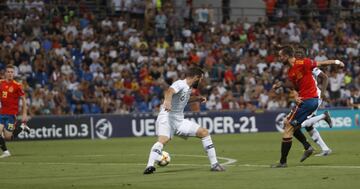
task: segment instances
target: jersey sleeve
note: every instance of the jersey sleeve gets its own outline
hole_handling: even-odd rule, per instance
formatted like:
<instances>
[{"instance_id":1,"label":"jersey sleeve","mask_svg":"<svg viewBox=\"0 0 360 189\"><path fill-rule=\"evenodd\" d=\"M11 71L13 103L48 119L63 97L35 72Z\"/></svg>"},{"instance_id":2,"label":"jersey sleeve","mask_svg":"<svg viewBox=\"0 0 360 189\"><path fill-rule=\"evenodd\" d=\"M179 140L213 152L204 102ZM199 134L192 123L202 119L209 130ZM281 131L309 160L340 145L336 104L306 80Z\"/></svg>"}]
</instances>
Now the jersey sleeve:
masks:
<instances>
[{"instance_id":1,"label":"jersey sleeve","mask_svg":"<svg viewBox=\"0 0 360 189\"><path fill-rule=\"evenodd\" d=\"M18 95L20 96L24 96L25 94L23 88L21 84L20 84L16 87L18 88L17 92L18 90Z\"/></svg>"},{"instance_id":2,"label":"jersey sleeve","mask_svg":"<svg viewBox=\"0 0 360 189\"><path fill-rule=\"evenodd\" d=\"M186 87L184 86L186 86L184 82L180 80L179 80L175 82L170 86L170 87L174 89L175 90L175 94L179 92L180 91Z\"/></svg>"},{"instance_id":3,"label":"jersey sleeve","mask_svg":"<svg viewBox=\"0 0 360 189\"><path fill-rule=\"evenodd\" d=\"M316 77L318 77L321 73L322 72L319 68L315 67L312 71L312 74Z\"/></svg>"},{"instance_id":4,"label":"jersey sleeve","mask_svg":"<svg viewBox=\"0 0 360 189\"><path fill-rule=\"evenodd\" d=\"M309 59L305 59L304 64L304 65L306 69L307 70L311 70L311 71L315 68L317 67L317 62L314 60Z\"/></svg>"}]
</instances>

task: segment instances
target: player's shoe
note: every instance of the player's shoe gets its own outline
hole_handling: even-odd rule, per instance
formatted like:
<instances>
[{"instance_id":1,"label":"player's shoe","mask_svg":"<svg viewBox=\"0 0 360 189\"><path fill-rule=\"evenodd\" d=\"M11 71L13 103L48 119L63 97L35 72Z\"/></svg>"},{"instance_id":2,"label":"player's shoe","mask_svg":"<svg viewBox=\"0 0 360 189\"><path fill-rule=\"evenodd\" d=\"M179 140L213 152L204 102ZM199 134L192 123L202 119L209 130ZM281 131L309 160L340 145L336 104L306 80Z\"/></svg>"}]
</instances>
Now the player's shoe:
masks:
<instances>
[{"instance_id":1,"label":"player's shoe","mask_svg":"<svg viewBox=\"0 0 360 189\"><path fill-rule=\"evenodd\" d=\"M156 168L154 166L150 166L145 169L143 174L151 174L155 172Z\"/></svg>"},{"instance_id":2,"label":"player's shoe","mask_svg":"<svg viewBox=\"0 0 360 189\"><path fill-rule=\"evenodd\" d=\"M333 127L331 117L329 112L327 111L324 112L325 118L324 119L328 124L331 129Z\"/></svg>"},{"instance_id":3,"label":"player's shoe","mask_svg":"<svg viewBox=\"0 0 360 189\"><path fill-rule=\"evenodd\" d=\"M30 128L24 123L23 122L20 126L22 129L22 131L27 132L25 133L30 134Z\"/></svg>"},{"instance_id":4,"label":"player's shoe","mask_svg":"<svg viewBox=\"0 0 360 189\"><path fill-rule=\"evenodd\" d=\"M306 150L305 150L303 155L301 159L300 158L300 162L302 162L312 155L314 151L314 150L311 146Z\"/></svg>"},{"instance_id":5,"label":"player's shoe","mask_svg":"<svg viewBox=\"0 0 360 189\"><path fill-rule=\"evenodd\" d=\"M210 170L216 172L221 172L225 171L225 168L221 165L219 163L215 163L214 166L213 164Z\"/></svg>"},{"instance_id":6,"label":"player's shoe","mask_svg":"<svg viewBox=\"0 0 360 189\"><path fill-rule=\"evenodd\" d=\"M4 151L2 155L1 154L0 158L6 158L11 156L10 152L7 150L8 151Z\"/></svg>"},{"instance_id":7,"label":"player's shoe","mask_svg":"<svg viewBox=\"0 0 360 189\"><path fill-rule=\"evenodd\" d=\"M269 167L273 168L286 168L287 167L287 163L276 163L278 164L274 164Z\"/></svg>"},{"instance_id":8,"label":"player's shoe","mask_svg":"<svg viewBox=\"0 0 360 189\"><path fill-rule=\"evenodd\" d=\"M332 151L330 148L329 150L325 150L320 153L316 154L315 156L319 157L322 156L327 156L331 154L332 152Z\"/></svg>"}]
</instances>

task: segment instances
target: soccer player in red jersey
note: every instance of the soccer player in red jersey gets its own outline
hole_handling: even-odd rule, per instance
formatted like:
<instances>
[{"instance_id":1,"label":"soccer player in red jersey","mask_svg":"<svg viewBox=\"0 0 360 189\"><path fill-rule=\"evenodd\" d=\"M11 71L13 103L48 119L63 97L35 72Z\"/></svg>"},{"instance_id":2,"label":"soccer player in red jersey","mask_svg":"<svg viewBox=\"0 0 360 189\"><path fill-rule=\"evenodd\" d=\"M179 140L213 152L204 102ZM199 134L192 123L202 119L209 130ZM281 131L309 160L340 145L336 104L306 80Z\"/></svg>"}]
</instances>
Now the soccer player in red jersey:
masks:
<instances>
[{"instance_id":1,"label":"soccer player in red jersey","mask_svg":"<svg viewBox=\"0 0 360 189\"><path fill-rule=\"evenodd\" d=\"M286 87L293 86L298 93L300 100L301 100L296 107L292 112L288 119L285 120L284 125L284 130L282 143L281 150L281 158L279 163L271 166L274 168L282 168L287 167L287 156L291 148L292 142L292 137L296 129L300 129L301 125L318 107L318 101L319 97L318 95L316 82L312 75L312 71L315 67L329 65L337 65L344 68L344 64L338 60L329 60L317 62L308 58L297 59L295 56L294 49L289 46L284 46L279 52L279 59L285 64L289 64L290 67L287 74L288 76L288 83L283 84ZM308 150L305 151L302 161L309 157L313 153L313 149L308 143ZM279 88L282 84L278 82L274 84L273 88L275 89ZM303 144L307 142L305 137L302 133L301 141Z\"/></svg>"},{"instance_id":2,"label":"soccer player in red jersey","mask_svg":"<svg viewBox=\"0 0 360 189\"><path fill-rule=\"evenodd\" d=\"M17 134L23 130L29 133L29 128L23 123L20 128L15 129L16 115L18 114L19 104L19 97L22 101L22 122L25 123L27 119L27 109L26 100L24 92L20 83L14 81L14 68L11 64L6 67L5 80L0 80L0 99L1 104L0 113L0 147L4 153L0 157L1 158L9 157L10 153L7 149L6 145L5 140L12 140L13 134Z\"/></svg>"}]
</instances>

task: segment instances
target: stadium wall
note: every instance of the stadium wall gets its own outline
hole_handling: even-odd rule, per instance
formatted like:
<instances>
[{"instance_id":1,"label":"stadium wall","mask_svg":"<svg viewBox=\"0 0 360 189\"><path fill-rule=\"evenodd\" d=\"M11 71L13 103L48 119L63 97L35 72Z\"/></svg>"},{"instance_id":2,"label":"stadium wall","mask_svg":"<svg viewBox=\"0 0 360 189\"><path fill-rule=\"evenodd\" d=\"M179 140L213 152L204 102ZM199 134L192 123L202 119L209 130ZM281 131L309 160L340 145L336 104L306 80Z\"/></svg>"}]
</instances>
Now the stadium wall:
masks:
<instances>
[{"instance_id":1,"label":"stadium wall","mask_svg":"<svg viewBox=\"0 0 360 189\"><path fill-rule=\"evenodd\" d=\"M130 137L155 136L155 126L156 114L130 114L128 115L90 115L68 116L43 116L33 117L28 123L32 129L30 134L22 133L19 135L18 140L32 140L55 139L105 139L117 137ZM273 112L256 113L234 112L214 112L194 113L186 114L185 117L195 121L204 127L208 128L212 134L249 133L282 131L282 121L286 113L282 111L277 111ZM331 110L332 117L334 125L332 129L329 129L326 123L322 121L315 125L319 130L339 130L360 129L359 116L359 110Z\"/></svg>"}]
</instances>

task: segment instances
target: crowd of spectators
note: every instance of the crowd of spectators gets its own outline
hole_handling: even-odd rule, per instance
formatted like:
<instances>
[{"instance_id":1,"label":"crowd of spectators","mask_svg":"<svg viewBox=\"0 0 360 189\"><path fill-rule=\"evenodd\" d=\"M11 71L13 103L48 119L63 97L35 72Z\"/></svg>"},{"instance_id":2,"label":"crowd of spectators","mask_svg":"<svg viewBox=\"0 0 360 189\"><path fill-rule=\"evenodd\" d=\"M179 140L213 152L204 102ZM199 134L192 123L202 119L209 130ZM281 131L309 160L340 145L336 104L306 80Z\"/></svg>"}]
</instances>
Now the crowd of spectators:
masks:
<instances>
[{"instance_id":1,"label":"crowd of spectators","mask_svg":"<svg viewBox=\"0 0 360 189\"><path fill-rule=\"evenodd\" d=\"M261 18L255 23L248 22L246 18L220 23L215 21L211 6L207 5L197 8L190 8L182 17L177 14L171 2L166 0L157 2L140 0L132 1L121 0L112 2L126 5L126 9L114 7L113 12L104 17L97 15L81 1L55 1L61 4L55 4L40 0L8 0L4 10L0 11L0 78L4 77L4 69L7 64L16 65L16 76L22 83L27 96L28 107L31 115L57 115L66 114L154 112L158 111L165 90L172 81L182 78L188 67L200 65L206 72L206 78L199 89L194 91L195 95L201 94L208 97L208 103L198 106L202 110L210 111L215 110L258 111L288 108L294 105L293 94L287 90L281 90L276 93L270 90L274 80L286 80L286 69L276 56L278 44L301 44L308 49L307 56L316 60L339 59L346 64L346 69L328 68L322 70L329 76L329 86L325 94L327 98L323 106L330 107L344 107L355 108L360 106L360 62L359 58L360 40L359 36L360 30L359 22L355 22L351 17L328 19L325 23L314 17L303 19L295 17L271 23L265 18ZM358 4L353 4L354 16L359 16Z\"/></svg>"}]
</instances>

